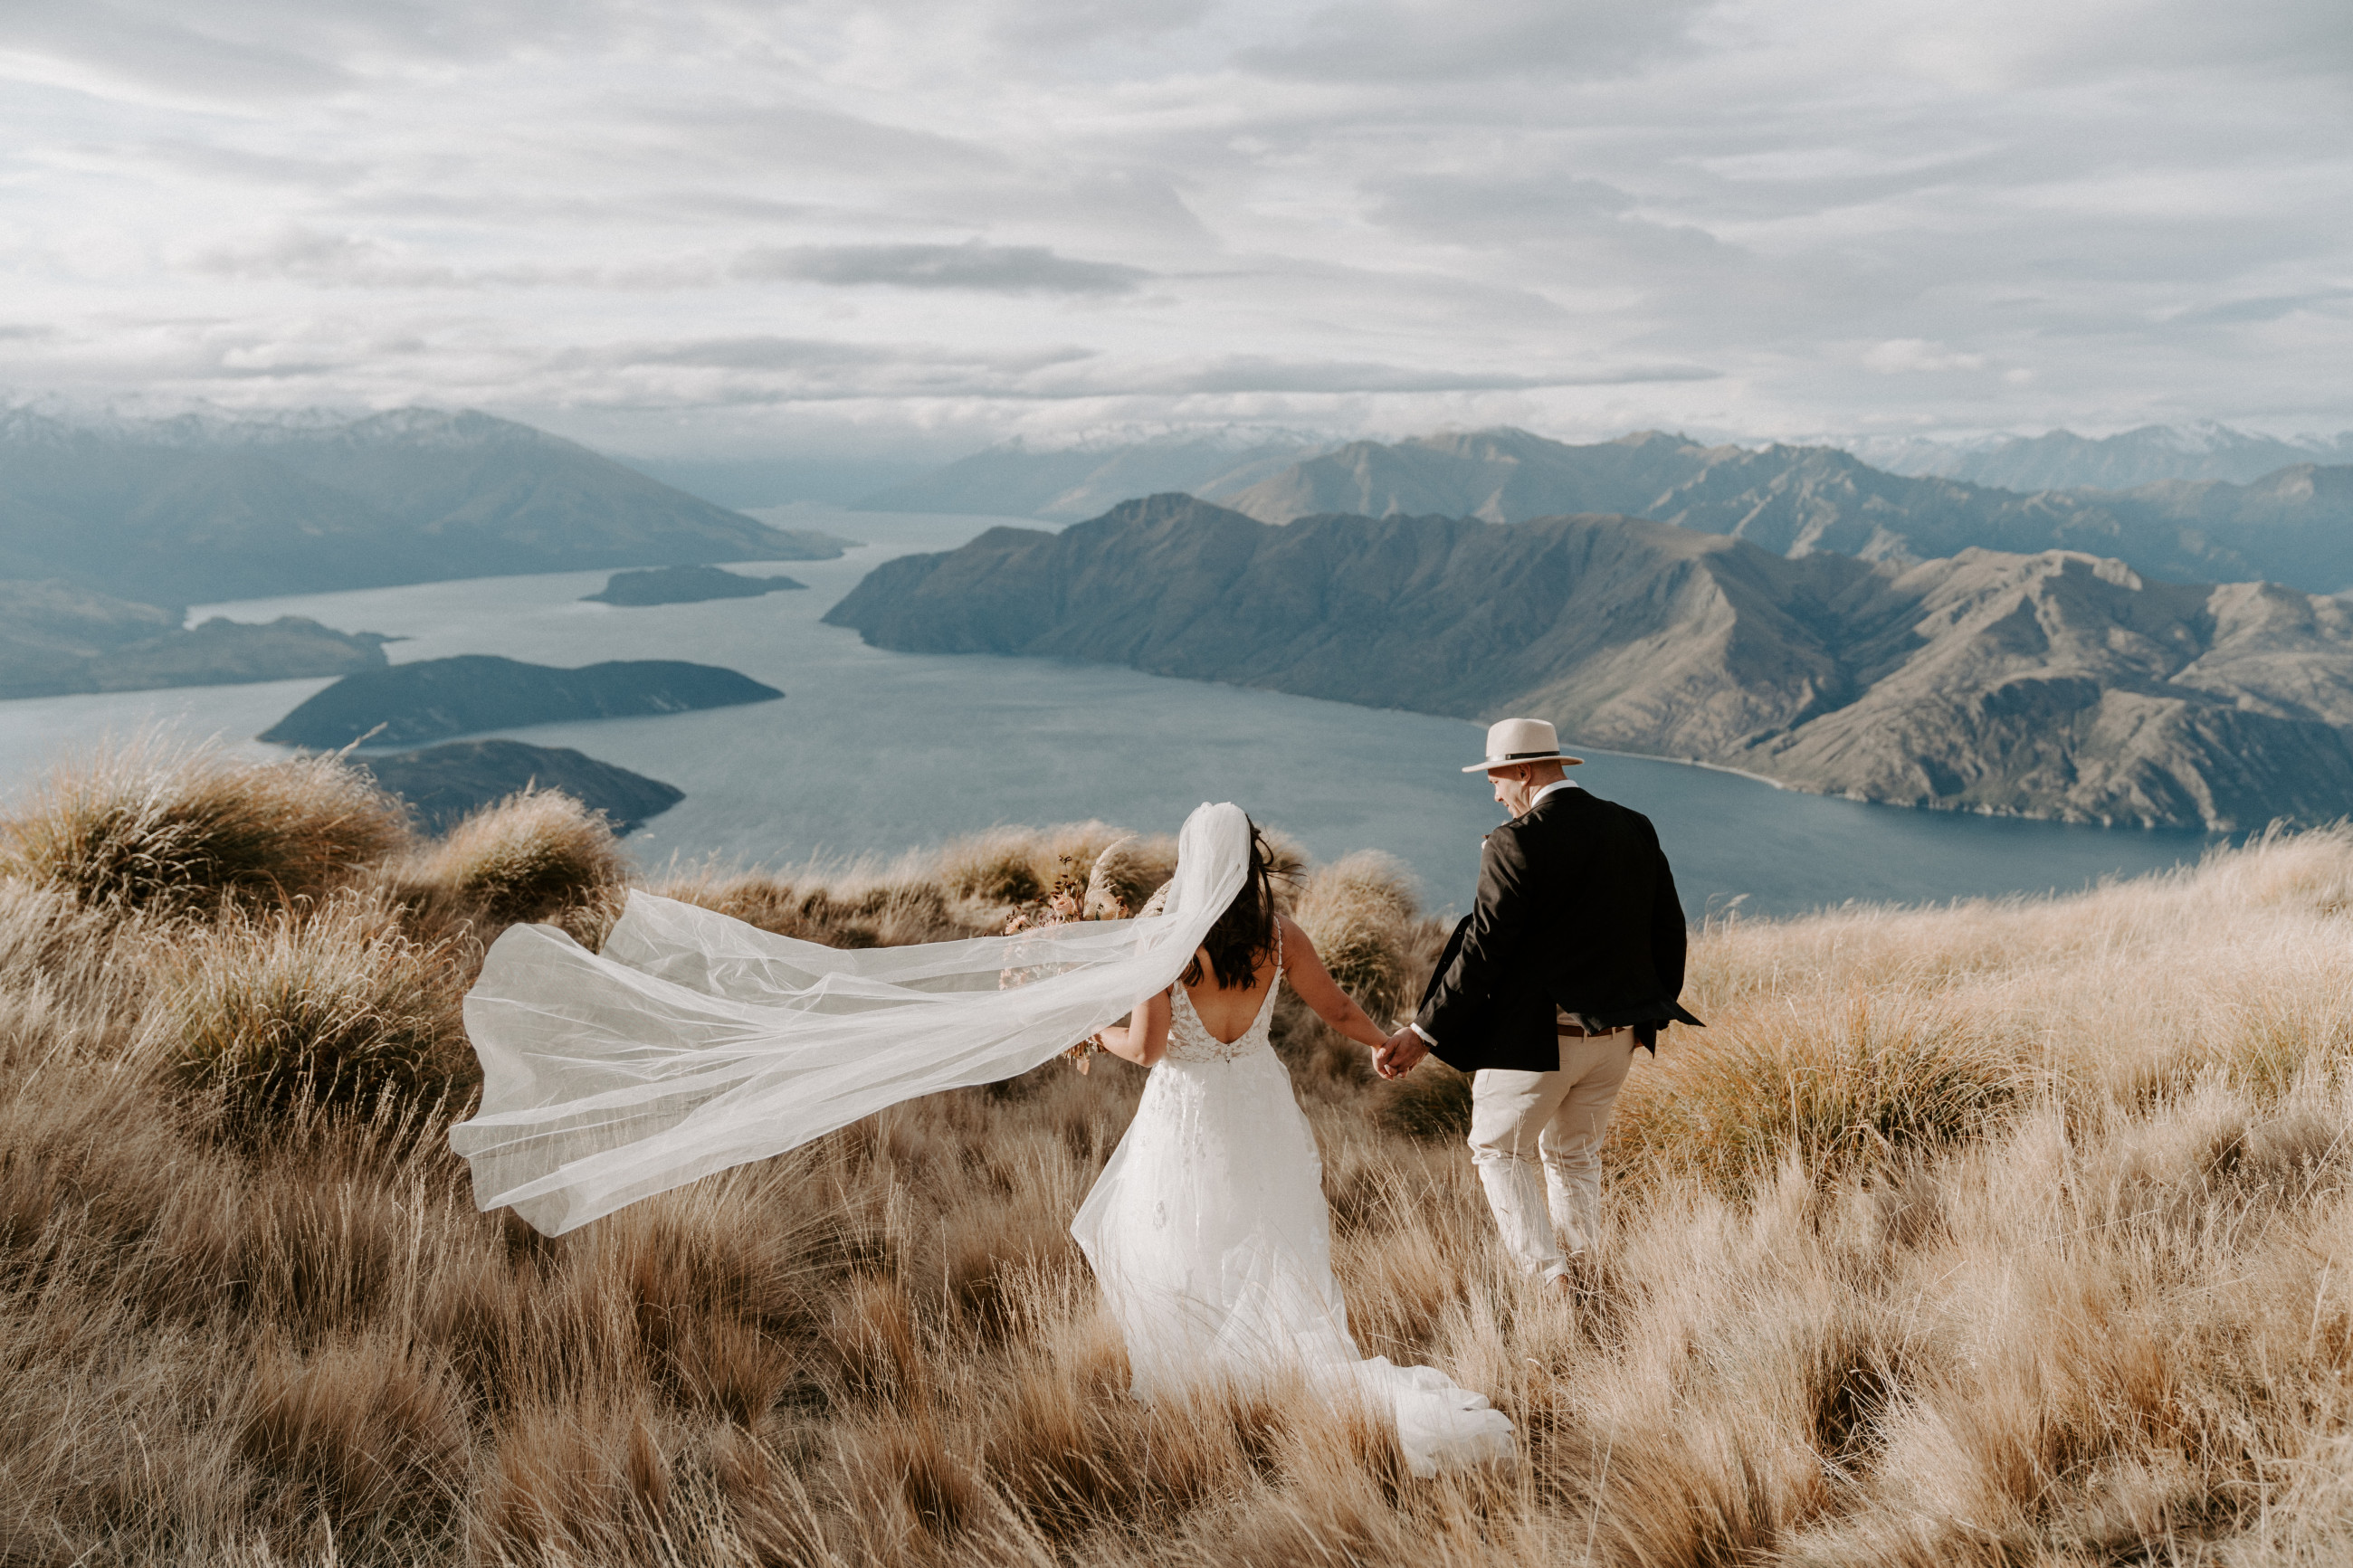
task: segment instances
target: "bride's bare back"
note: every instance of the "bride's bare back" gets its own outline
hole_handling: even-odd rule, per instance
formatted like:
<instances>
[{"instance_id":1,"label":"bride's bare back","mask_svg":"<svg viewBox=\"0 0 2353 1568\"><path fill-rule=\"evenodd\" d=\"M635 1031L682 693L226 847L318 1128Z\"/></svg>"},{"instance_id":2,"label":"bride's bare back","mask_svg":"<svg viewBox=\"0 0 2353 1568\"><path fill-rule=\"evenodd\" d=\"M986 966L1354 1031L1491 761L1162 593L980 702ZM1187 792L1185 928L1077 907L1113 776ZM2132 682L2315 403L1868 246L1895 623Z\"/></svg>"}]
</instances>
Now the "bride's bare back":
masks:
<instances>
[{"instance_id":1,"label":"bride's bare back","mask_svg":"<svg viewBox=\"0 0 2353 1568\"><path fill-rule=\"evenodd\" d=\"M1280 917L1279 955L1268 954L1246 988L1220 988L1215 981L1205 951L1199 954L1204 977L1200 985L1186 987L1187 997L1205 1028L1223 1044L1237 1040L1250 1028L1279 974L1325 1021L1347 1037L1376 1049L1387 1036L1333 980L1307 934L1290 918ZM1172 988L1140 1001L1131 1026L1104 1029L1101 1037L1106 1048L1137 1064L1151 1067L1165 1054L1170 1026Z\"/></svg>"},{"instance_id":2,"label":"bride's bare back","mask_svg":"<svg viewBox=\"0 0 2353 1568\"><path fill-rule=\"evenodd\" d=\"M1206 947L1196 951L1203 979L1198 986L1184 986L1196 1014L1212 1037L1223 1044L1232 1044L1252 1026L1262 1005L1268 988L1275 984L1282 966L1271 953L1253 974L1248 988L1224 988L1218 985Z\"/></svg>"}]
</instances>

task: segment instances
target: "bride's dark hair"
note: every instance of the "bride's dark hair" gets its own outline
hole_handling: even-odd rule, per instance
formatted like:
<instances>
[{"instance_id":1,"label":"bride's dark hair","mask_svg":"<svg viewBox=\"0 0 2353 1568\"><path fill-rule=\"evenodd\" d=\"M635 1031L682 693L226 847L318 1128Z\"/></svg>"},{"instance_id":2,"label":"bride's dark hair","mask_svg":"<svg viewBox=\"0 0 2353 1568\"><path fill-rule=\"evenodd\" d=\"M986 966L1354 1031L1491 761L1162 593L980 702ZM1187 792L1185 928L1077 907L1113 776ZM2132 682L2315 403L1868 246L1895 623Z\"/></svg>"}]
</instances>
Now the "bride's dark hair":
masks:
<instances>
[{"instance_id":1,"label":"bride's dark hair","mask_svg":"<svg viewBox=\"0 0 2353 1568\"><path fill-rule=\"evenodd\" d=\"M1274 949L1276 908L1272 886L1272 850L1256 824L1246 816L1250 830L1246 881L1201 943L1219 989L1246 988L1251 984L1260 960ZM1180 978L1187 986L1198 985L1203 978L1201 954L1198 952Z\"/></svg>"}]
</instances>

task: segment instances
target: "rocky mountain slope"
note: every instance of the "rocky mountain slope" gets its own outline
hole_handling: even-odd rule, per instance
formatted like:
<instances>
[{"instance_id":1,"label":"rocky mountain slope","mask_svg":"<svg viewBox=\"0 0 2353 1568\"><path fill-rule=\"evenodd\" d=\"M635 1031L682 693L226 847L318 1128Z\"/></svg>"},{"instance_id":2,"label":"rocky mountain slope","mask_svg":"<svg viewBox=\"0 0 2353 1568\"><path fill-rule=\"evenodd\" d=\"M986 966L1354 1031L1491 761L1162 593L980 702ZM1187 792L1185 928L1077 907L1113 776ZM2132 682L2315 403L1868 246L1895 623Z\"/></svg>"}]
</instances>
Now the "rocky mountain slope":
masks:
<instances>
[{"instance_id":1,"label":"rocky mountain slope","mask_svg":"<svg viewBox=\"0 0 2353 1568\"><path fill-rule=\"evenodd\" d=\"M77 425L19 409L0 416L0 576L58 579L119 596L177 603L554 570L838 557L846 542L820 533L779 530L689 496L566 440L487 415L409 409L333 425L307 421Z\"/></svg>"},{"instance_id":2,"label":"rocky mountain slope","mask_svg":"<svg viewBox=\"0 0 2353 1568\"><path fill-rule=\"evenodd\" d=\"M1576 447L1504 429L1431 436L1393 444L1357 441L1224 496L1224 505L1271 523L1324 513L1471 516L1500 523L1579 513L1620 513L1740 538L1783 555L1832 551L1872 560L1931 560L1973 547L2021 552L2073 548L2117 557L2147 574L2180 581L2275 580L2320 593L2353 586L2353 469L2301 466L2248 486L2170 483L2123 493L2083 491L2021 494L1941 478L1893 475L1832 447L1708 446L1651 431L1613 441Z\"/></svg>"},{"instance_id":3,"label":"rocky mountain slope","mask_svg":"<svg viewBox=\"0 0 2353 1568\"><path fill-rule=\"evenodd\" d=\"M1515 711L1551 719L1582 743L1734 766L1808 789L1899 804L2096 821L2226 827L2343 816L2353 794L2353 605L2273 585L2168 585L2089 552L1964 551L1947 559L1875 563L1828 551L1791 557L1730 536L1620 516L1570 516L1505 525L1470 518L1322 515L1279 527L1183 495L1129 503L1060 533L996 528L955 552L886 562L827 616L879 646L918 651L1049 655L1481 720Z\"/></svg>"},{"instance_id":4,"label":"rocky mountain slope","mask_svg":"<svg viewBox=\"0 0 2353 1568\"><path fill-rule=\"evenodd\" d=\"M356 743L382 749L413 746L465 733L540 723L675 712L777 700L785 693L727 668L671 660L611 661L567 669L483 655L464 655L405 664L343 678L303 702L258 738L267 742L328 751Z\"/></svg>"},{"instance_id":5,"label":"rocky mountain slope","mask_svg":"<svg viewBox=\"0 0 2353 1568\"><path fill-rule=\"evenodd\" d=\"M58 582L0 581L0 699L338 676L384 667L383 637L372 633L345 634L303 617L285 616L267 624L237 623L219 616L183 630L181 611L92 594Z\"/></svg>"}]
</instances>

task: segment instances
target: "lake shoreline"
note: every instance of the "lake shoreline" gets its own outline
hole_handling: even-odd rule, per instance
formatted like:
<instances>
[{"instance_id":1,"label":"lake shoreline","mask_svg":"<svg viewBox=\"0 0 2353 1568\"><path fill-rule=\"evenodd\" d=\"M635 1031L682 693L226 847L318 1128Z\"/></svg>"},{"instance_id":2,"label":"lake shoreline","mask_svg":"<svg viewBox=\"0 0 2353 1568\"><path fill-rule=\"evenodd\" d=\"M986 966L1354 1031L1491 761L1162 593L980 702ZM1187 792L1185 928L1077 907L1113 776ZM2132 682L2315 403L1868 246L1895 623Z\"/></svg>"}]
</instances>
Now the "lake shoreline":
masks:
<instances>
[{"instance_id":1,"label":"lake shoreline","mask_svg":"<svg viewBox=\"0 0 2353 1568\"><path fill-rule=\"evenodd\" d=\"M997 520L860 513L839 526L871 542L839 561L786 563L815 591L627 609L578 600L608 579L606 571L496 578L196 606L195 614L267 619L289 612L406 637L385 650L396 664L474 652L566 668L617 658L687 658L735 669L791 694L764 707L518 727L486 732L559 747L677 785L688 797L628 839L629 856L649 869L671 859L772 868L849 858L891 859L999 825L1105 820L1145 833L1169 831L1203 799L1233 799L1325 861L1361 848L1389 852L1412 870L1431 909L1469 905L1481 836L1501 818L1481 781L1458 770L1480 752L1477 722L1044 658L888 653L819 618L875 565L898 554L952 547ZM1790 789L1716 765L1588 748L1579 783L1651 816L1672 859L1687 912L1696 922L1725 908L1777 915L1851 903L1917 904L2081 887L2196 859L2214 837L2168 829L2134 831L1860 803ZM0 703L0 801L20 793L65 753L162 725L251 756L283 754L250 740L327 683L306 681Z\"/></svg>"}]
</instances>

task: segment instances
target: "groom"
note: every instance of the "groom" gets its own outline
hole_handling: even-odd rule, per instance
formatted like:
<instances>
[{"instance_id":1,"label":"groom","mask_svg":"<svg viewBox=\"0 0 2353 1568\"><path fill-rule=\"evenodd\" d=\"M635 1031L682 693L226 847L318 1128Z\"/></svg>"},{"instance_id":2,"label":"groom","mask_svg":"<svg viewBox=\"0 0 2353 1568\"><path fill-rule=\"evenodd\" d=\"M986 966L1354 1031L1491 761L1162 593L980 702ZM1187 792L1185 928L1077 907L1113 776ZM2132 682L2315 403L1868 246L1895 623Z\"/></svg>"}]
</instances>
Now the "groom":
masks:
<instances>
[{"instance_id":1,"label":"groom","mask_svg":"<svg viewBox=\"0 0 2353 1568\"><path fill-rule=\"evenodd\" d=\"M1591 1255L1599 1237L1599 1145L1636 1046L1652 1049L1662 1025L1700 1022L1678 1005L1686 952L1685 923L1669 867L1647 817L1585 792L1564 774L1582 760L1559 752L1555 726L1538 720L1505 719L1489 729L1485 760L1462 771L1485 772L1510 820L1486 837L1473 912L1458 924L1415 1016L1376 1053L1376 1068L1393 1079L1430 1053L1473 1077L1471 1149L1505 1246L1529 1279L1563 1289L1569 1271L1555 1227L1575 1255Z\"/></svg>"}]
</instances>

